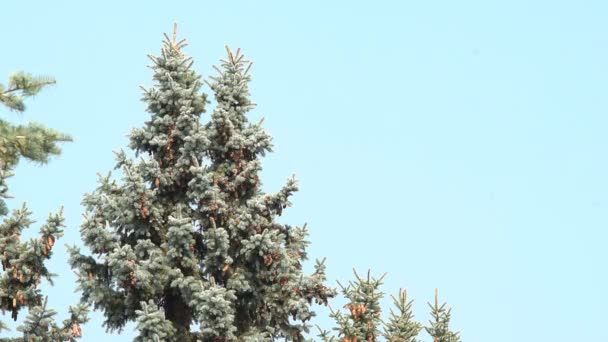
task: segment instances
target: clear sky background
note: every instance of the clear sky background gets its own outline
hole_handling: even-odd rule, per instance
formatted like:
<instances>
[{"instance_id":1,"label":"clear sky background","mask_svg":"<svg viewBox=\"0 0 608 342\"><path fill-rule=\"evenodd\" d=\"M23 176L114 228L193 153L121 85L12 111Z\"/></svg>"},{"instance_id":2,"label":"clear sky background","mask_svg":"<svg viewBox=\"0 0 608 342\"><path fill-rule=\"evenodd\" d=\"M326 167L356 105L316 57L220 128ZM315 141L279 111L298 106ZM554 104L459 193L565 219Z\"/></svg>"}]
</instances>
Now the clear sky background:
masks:
<instances>
[{"instance_id":1,"label":"clear sky background","mask_svg":"<svg viewBox=\"0 0 608 342\"><path fill-rule=\"evenodd\" d=\"M390 296L403 286L413 298L416 318L426 323L430 317L425 303L432 300L435 287L453 309L453 325L465 342L608 341L606 250L608 215L608 96L608 8L605 1L306 1L2 1L0 16L1 37L0 74L4 82L11 71L21 70L55 76L59 83L29 102L24 117L0 110L3 118L9 115L14 122L38 121L72 135L75 142L65 145L63 154L42 168L23 161L10 181L13 208L26 201L39 221L29 232L33 235L49 213L64 205L67 222L66 234L57 244L50 268L60 275L48 292L50 305L65 319L67 305L78 300L63 243L78 244L82 195L96 188L96 172L106 173L114 164L112 150L126 148L128 131L147 120L138 85L152 85L146 54L159 52L163 32L171 32L174 20L191 45L185 51L196 59L195 68L206 77L214 73L212 65L225 55L224 44L241 48L253 62L252 97L259 107L250 115L253 121L264 115L266 128L274 138L275 152L264 159L264 190L275 192L293 172L300 180L301 189L280 221L293 224L308 222L311 234L309 272L315 258L326 256L330 285L353 279L352 268L378 276L386 272L382 310L388 314ZM84 328L84 341L132 341L132 325L121 335L105 335L98 312ZM334 327L327 310L318 306L316 323L327 329ZM346 303L340 298L330 302L335 309Z\"/></svg>"}]
</instances>

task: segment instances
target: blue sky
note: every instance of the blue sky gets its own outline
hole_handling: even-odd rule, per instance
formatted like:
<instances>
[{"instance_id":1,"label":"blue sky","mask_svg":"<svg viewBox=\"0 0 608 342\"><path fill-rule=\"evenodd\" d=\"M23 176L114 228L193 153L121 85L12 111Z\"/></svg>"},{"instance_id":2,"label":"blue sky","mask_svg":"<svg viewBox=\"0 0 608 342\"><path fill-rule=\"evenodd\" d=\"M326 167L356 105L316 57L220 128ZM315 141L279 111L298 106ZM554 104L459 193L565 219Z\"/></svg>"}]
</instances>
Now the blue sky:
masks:
<instances>
[{"instance_id":1,"label":"blue sky","mask_svg":"<svg viewBox=\"0 0 608 342\"><path fill-rule=\"evenodd\" d=\"M608 25L605 20L608 7L603 1L307 1L130 1L73 1L5 2L0 13L3 41L0 69L3 81L11 71L21 70L55 76L59 82L29 102L25 116L6 113L14 122L39 121L74 136L74 142L65 146L63 155L42 168L23 161L10 183L14 208L26 200L39 222L30 234L34 234L48 213L64 204L67 227L49 267L60 276L48 291L50 304L64 319L67 305L78 300L63 243L78 244L82 194L94 190L97 172L105 173L114 166L112 150L126 147L126 134L147 119L138 85L152 85L146 54L159 52L163 32L171 32L174 20L191 45L185 51L196 59L195 68L206 77L213 73L211 66L224 56L224 44L241 48L253 62L252 98L258 105L251 118L265 117L264 125L274 138L275 152L264 159L264 190L275 192L292 172L300 179L301 189L281 221L293 224L309 223L312 259L326 256L330 283L352 279L352 268L379 276L386 271L383 307L388 314L390 296L403 286L414 299L415 318L426 323L430 317L425 303L432 300L434 288L453 308L453 326L467 342L606 341L607 272L608 176L608 119ZM84 328L84 341L105 341L109 337L100 326L101 315L97 312ZM327 329L333 326L324 308L317 307L316 323ZM113 341L129 341L134 337L131 326ZM330 304L336 309L345 303L341 297Z\"/></svg>"}]
</instances>

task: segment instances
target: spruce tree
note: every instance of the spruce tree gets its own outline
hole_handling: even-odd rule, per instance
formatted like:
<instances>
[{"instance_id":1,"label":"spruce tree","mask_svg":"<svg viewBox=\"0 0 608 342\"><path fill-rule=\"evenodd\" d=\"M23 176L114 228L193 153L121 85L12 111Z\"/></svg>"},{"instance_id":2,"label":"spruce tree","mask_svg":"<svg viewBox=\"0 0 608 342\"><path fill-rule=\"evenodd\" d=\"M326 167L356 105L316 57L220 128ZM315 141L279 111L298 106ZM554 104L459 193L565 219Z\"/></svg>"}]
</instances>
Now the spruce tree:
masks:
<instances>
[{"instance_id":1,"label":"spruce tree","mask_svg":"<svg viewBox=\"0 0 608 342\"><path fill-rule=\"evenodd\" d=\"M449 323L451 319L451 308L446 308L446 302L439 306L438 301L438 292L436 288L435 293L435 300L433 304L429 303L428 304L431 310L432 319L429 326L424 328L433 339L433 342L460 342L459 334L454 332L449 329Z\"/></svg>"},{"instance_id":2,"label":"spruce tree","mask_svg":"<svg viewBox=\"0 0 608 342\"><path fill-rule=\"evenodd\" d=\"M394 306L398 309L399 313L395 313L391 308L389 320L385 325L383 335L387 341L398 342L418 342L420 341L416 338L422 329L422 324L419 323L413 320L412 304L414 304L412 300L408 301L407 297L407 293L405 289L400 289L398 298L392 297Z\"/></svg>"},{"instance_id":3,"label":"spruce tree","mask_svg":"<svg viewBox=\"0 0 608 342\"><path fill-rule=\"evenodd\" d=\"M31 218L32 214L25 205L15 210L0 225L0 261L2 268L0 275L0 307L3 313L10 312L12 319L17 320L18 314L22 309L29 308L29 313L24 323L16 329L22 333L23 338L0 338L0 341L73 341L81 335L80 325L88 320L86 306L80 305L70 308L70 318L59 325L54 322L55 311L48 308L39 286L43 277L52 284L52 275L44 264L51 257L55 240L63 235L63 217L62 210L55 214L50 214L47 221L40 229L40 237L21 242L21 232L35 222ZM21 157L40 163L46 163L50 155L59 154L58 142L71 140L67 136L38 124L31 124L27 126L14 126L0 118L0 199L9 198L6 179L12 175L11 171L18 163ZM23 73L18 73L11 76L8 89L0 85L0 102L8 108L20 112L24 110L23 97L35 95L44 86L55 82L47 78L38 79ZM3 199L0 203L0 216L4 216L8 213ZM9 328L0 321L0 332Z\"/></svg>"},{"instance_id":4,"label":"spruce tree","mask_svg":"<svg viewBox=\"0 0 608 342\"><path fill-rule=\"evenodd\" d=\"M348 303L343 307L348 310L346 314L341 311L331 311L330 317L336 320L338 327L333 329L339 332L339 336L343 342L367 341L376 341L381 334L378 329L382 322L380 316L381 312L379 300L383 297L383 293L379 291L384 275L378 279L371 277L369 270L366 278L361 278L353 269L357 281L350 281L349 285L345 287L338 282L344 296L348 299ZM335 341L327 331L321 331L320 337L325 341Z\"/></svg>"},{"instance_id":5,"label":"spruce tree","mask_svg":"<svg viewBox=\"0 0 608 342\"><path fill-rule=\"evenodd\" d=\"M122 181L109 175L99 177L99 187L82 200L87 212L80 231L85 244L95 256L82 254L77 247L71 248L71 265L77 272L83 302L92 304L104 314L107 330L121 330L128 321L136 321L139 332L138 341L262 341L284 338L288 341L301 341L314 314L310 308L312 302L325 304L336 292L325 286L325 270L323 262L317 261L313 274L303 275L302 261L307 259L307 228L274 222L290 204L289 199L298 187L293 176L277 193L267 194L260 188L261 157L272 150L271 138L262 128L261 123L251 124L245 114L253 108L248 89L250 64L238 50L234 53L227 48L228 55L209 84L217 104L207 123L200 122L208 99L201 91L200 77L192 69L192 59L183 55L184 41L176 41L175 32L172 39L166 36L159 56L151 56L154 86L144 90L143 100L151 119L130 134L130 146L139 160L122 151L116 153L116 167L122 173ZM190 328L194 324L198 325L199 331Z\"/></svg>"}]
</instances>

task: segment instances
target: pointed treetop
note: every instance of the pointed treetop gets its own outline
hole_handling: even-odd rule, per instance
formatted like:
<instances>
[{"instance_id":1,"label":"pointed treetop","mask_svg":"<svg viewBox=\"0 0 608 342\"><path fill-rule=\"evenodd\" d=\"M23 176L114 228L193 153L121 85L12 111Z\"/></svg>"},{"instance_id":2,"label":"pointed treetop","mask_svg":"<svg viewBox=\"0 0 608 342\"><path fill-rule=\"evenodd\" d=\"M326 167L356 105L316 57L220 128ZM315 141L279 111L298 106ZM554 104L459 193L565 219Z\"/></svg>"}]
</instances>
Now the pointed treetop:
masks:
<instances>
[{"instance_id":1,"label":"pointed treetop","mask_svg":"<svg viewBox=\"0 0 608 342\"><path fill-rule=\"evenodd\" d=\"M434 309L435 311L435 315L437 316L439 315L438 308L438 288L435 288L435 305ZM439 338L438 337L434 337L434 342L438 342L439 340Z\"/></svg>"},{"instance_id":2,"label":"pointed treetop","mask_svg":"<svg viewBox=\"0 0 608 342\"><path fill-rule=\"evenodd\" d=\"M174 21L173 37L173 43L177 42L176 41L177 29L177 23L175 22Z\"/></svg>"},{"instance_id":3,"label":"pointed treetop","mask_svg":"<svg viewBox=\"0 0 608 342\"><path fill-rule=\"evenodd\" d=\"M435 311L437 315L438 313L438 288L435 288Z\"/></svg>"},{"instance_id":4,"label":"pointed treetop","mask_svg":"<svg viewBox=\"0 0 608 342\"><path fill-rule=\"evenodd\" d=\"M171 39L166 33L162 33L165 37L166 42L164 43L169 46L171 50L175 51L180 57L184 57L180 49L184 47L188 44L185 44L186 39L183 39L179 41L177 41L177 23L174 23L173 33Z\"/></svg>"},{"instance_id":5,"label":"pointed treetop","mask_svg":"<svg viewBox=\"0 0 608 342\"><path fill-rule=\"evenodd\" d=\"M246 76L251 67L253 63L252 61L244 59L245 55L241 53L241 49L238 47L236 53L233 53L229 46L225 45L226 50L228 55L228 61L221 59L222 62L229 65L233 67L238 67L244 64L248 64L242 75Z\"/></svg>"}]
</instances>

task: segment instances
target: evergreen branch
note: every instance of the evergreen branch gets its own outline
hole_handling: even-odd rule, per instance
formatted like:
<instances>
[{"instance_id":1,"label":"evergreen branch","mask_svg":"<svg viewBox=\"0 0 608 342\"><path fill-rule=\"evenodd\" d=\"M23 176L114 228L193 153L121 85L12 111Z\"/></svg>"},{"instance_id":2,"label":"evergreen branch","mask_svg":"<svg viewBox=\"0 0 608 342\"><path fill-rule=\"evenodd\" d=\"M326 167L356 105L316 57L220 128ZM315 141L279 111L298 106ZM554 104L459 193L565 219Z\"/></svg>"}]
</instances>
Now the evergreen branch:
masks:
<instances>
[{"instance_id":1,"label":"evergreen branch","mask_svg":"<svg viewBox=\"0 0 608 342\"><path fill-rule=\"evenodd\" d=\"M214 65L212 67L222 76L224 76L223 70L222 72L217 66Z\"/></svg>"},{"instance_id":2,"label":"evergreen branch","mask_svg":"<svg viewBox=\"0 0 608 342\"><path fill-rule=\"evenodd\" d=\"M245 76L247 75L250 69L253 64L253 62L249 62L249 63L243 74Z\"/></svg>"},{"instance_id":3,"label":"evergreen branch","mask_svg":"<svg viewBox=\"0 0 608 342\"><path fill-rule=\"evenodd\" d=\"M225 48L229 57L230 62L234 65L235 64L233 55L229 47L227 46L229 45L225 45Z\"/></svg>"},{"instance_id":4,"label":"evergreen branch","mask_svg":"<svg viewBox=\"0 0 608 342\"><path fill-rule=\"evenodd\" d=\"M18 72L10 75L9 78L8 88L6 89L0 83L0 103L12 110L19 112L23 112L25 110L25 106L23 102L23 97L35 96L44 87L55 83L54 79L50 77L35 77L30 74L22 72Z\"/></svg>"},{"instance_id":5,"label":"evergreen branch","mask_svg":"<svg viewBox=\"0 0 608 342\"><path fill-rule=\"evenodd\" d=\"M49 77L39 77L37 78L33 78L25 83L26 82L21 82L13 84L10 88L2 92L2 95L8 95L8 94L20 91L28 92L32 92L32 89L36 89L41 88L48 85L56 84L55 80Z\"/></svg>"}]
</instances>

